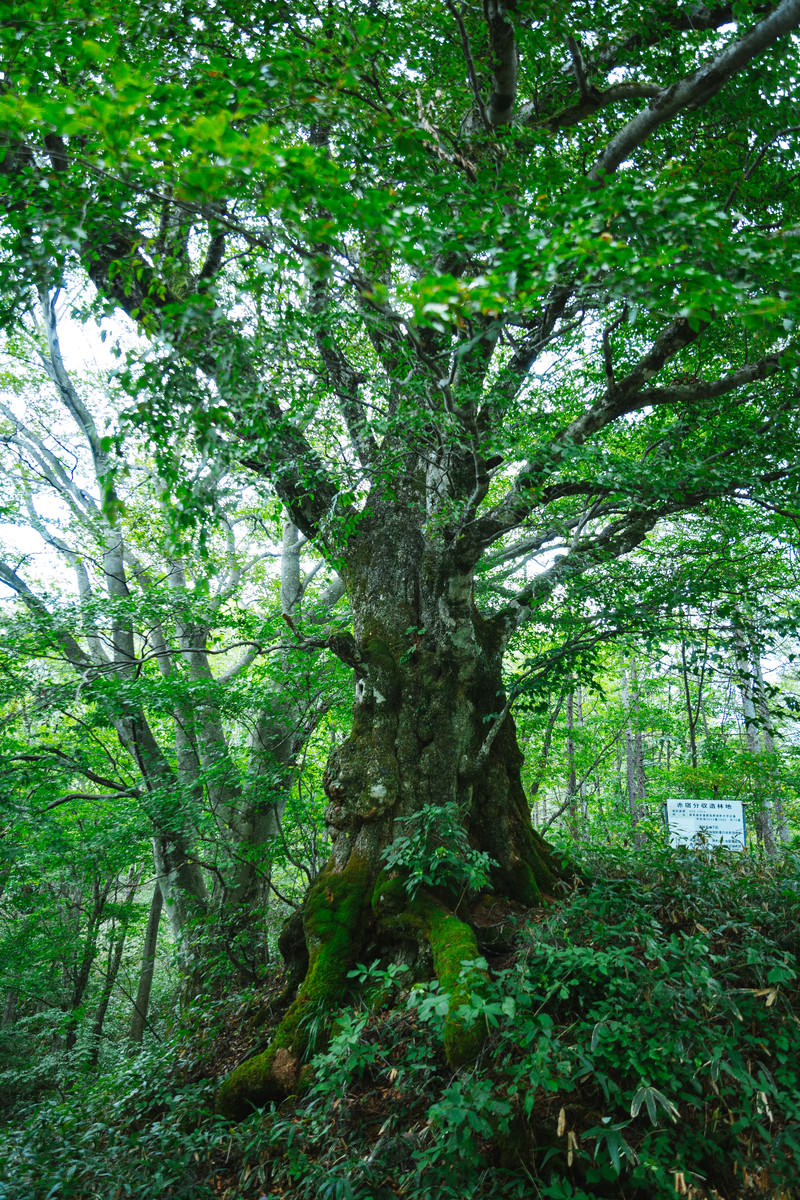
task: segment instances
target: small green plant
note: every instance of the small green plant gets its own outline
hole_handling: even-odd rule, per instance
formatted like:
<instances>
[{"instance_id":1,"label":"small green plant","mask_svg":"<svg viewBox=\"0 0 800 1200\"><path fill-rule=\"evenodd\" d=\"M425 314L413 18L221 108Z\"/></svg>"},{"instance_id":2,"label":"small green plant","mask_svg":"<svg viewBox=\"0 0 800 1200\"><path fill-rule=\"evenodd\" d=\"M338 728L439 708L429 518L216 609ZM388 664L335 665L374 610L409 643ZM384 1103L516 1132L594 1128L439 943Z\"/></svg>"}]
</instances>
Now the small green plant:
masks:
<instances>
[{"instance_id":1,"label":"small green plant","mask_svg":"<svg viewBox=\"0 0 800 1200\"><path fill-rule=\"evenodd\" d=\"M365 1040L363 1036L368 1017L367 1012L357 1013L347 1010L338 1019L327 1049L316 1055L313 1061L315 1078L314 1097L336 1096L344 1092L351 1079L362 1074L382 1058L381 1048Z\"/></svg>"},{"instance_id":2,"label":"small green plant","mask_svg":"<svg viewBox=\"0 0 800 1200\"><path fill-rule=\"evenodd\" d=\"M633 1119L637 1117L644 1104L653 1127L658 1124L657 1109L661 1108L672 1123L677 1122L679 1115L678 1107L659 1090L650 1086L642 1085L636 1091L631 1102L630 1112Z\"/></svg>"},{"instance_id":3,"label":"small green plant","mask_svg":"<svg viewBox=\"0 0 800 1200\"><path fill-rule=\"evenodd\" d=\"M627 1120L613 1123L610 1117L603 1117L600 1124L584 1130L582 1135L584 1139L595 1142L594 1159L603 1162L606 1156L616 1176L622 1172L625 1161L635 1166L639 1161L639 1156L622 1134L622 1130L626 1129L631 1122Z\"/></svg>"},{"instance_id":4,"label":"small green plant","mask_svg":"<svg viewBox=\"0 0 800 1200\"><path fill-rule=\"evenodd\" d=\"M421 887L442 888L458 896L479 892L488 885L491 870L496 864L489 855L471 846L463 822L461 811L457 803L451 801L438 805L426 805L417 813L401 822L407 831L396 837L383 853L383 859L388 869L403 871L407 894L412 900Z\"/></svg>"}]
</instances>

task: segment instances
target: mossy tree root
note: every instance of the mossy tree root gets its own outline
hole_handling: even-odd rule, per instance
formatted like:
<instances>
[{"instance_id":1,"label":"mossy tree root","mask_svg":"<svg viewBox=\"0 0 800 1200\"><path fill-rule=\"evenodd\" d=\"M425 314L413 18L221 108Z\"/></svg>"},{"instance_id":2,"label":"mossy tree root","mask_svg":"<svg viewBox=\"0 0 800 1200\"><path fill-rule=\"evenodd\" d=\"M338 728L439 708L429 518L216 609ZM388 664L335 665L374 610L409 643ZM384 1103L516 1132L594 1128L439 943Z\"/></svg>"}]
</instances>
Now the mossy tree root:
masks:
<instances>
[{"instance_id":1,"label":"mossy tree root","mask_svg":"<svg viewBox=\"0 0 800 1200\"><path fill-rule=\"evenodd\" d=\"M443 1043L448 1064L454 1069L474 1060L483 1046L486 1036L486 1029L483 1023L469 1019L458 1011L470 1003L474 982L462 977L463 965L480 957L474 930L428 893L419 893L409 904L402 877L385 872L379 876L373 892L372 905L375 915L386 930L403 929L425 938L431 949L435 976L449 1000L449 1012L444 1024Z\"/></svg>"},{"instance_id":2,"label":"mossy tree root","mask_svg":"<svg viewBox=\"0 0 800 1200\"><path fill-rule=\"evenodd\" d=\"M474 930L431 898L426 896L418 896L413 903L412 911L420 917L432 952L434 971L437 979L449 999L449 1011L444 1024L443 1041L447 1062L453 1070L475 1060L485 1041L486 1029L484 1023L459 1015L459 1010L470 1002L472 987L461 975L464 964L480 957Z\"/></svg>"},{"instance_id":3,"label":"mossy tree root","mask_svg":"<svg viewBox=\"0 0 800 1200\"><path fill-rule=\"evenodd\" d=\"M237 1120L270 1101L283 1099L297 1090L302 1056L308 1045L310 1019L317 1013L329 1011L345 991L347 975L360 945L364 922L369 906L371 876L367 862L352 858L342 872L323 871L309 892L303 914L303 922L309 953L309 967L297 996L282 1020L268 1049L237 1067L220 1087L216 1097L217 1112Z\"/></svg>"}]
</instances>

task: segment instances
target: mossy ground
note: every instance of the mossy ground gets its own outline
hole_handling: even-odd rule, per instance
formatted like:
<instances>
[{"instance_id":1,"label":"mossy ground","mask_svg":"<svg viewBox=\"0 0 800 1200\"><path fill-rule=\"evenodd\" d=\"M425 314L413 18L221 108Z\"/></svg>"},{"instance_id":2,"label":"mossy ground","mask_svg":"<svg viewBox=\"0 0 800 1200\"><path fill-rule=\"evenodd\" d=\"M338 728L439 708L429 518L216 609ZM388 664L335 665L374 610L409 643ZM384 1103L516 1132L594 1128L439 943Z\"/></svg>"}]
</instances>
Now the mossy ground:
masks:
<instances>
[{"instance_id":1,"label":"mossy ground","mask_svg":"<svg viewBox=\"0 0 800 1200\"><path fill-rule=\"evenodd\" d=\"M666 853L650 862L590 863L595 880L559 905L515 915L520 924L516 953L496 956L480 935L474 949L487 955L488 969L476 983L471 1003L483 1006L485 1047L455 1071L442 1036L450 1017L437 1010L434 993L418 985L373 1008L349 1009L327 1053L317 1059L315 1083L300 1107L271 1126L270 1194L309 1199L325 1187L358 1200L496 1200L673 1200L795 1200L800 1172L800 957L799 862L792 867L794 883L751 866ZM423 901L413 918L428 926L440 985L457 987L460 965L473 952L472 930L433 901Z\"/></svg>"}]
</instances>

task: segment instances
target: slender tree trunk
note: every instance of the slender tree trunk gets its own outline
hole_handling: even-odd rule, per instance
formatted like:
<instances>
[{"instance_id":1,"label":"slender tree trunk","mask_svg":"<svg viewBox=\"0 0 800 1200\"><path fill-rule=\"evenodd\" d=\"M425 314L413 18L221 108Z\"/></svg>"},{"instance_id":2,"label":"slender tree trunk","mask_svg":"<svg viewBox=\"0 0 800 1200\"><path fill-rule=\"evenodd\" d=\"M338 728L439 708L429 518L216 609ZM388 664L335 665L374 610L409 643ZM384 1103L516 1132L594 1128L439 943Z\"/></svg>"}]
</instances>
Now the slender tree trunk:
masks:
<instances>
[{"instance_id":1,"label":"slender tree trunk","mask_svg":"<svg viewBox=\"0 0 800 1200\"><path fill-rule=\"evenodd\" d=\"M0 1028L6 1029L11 1027L15 1023L18 1000L18 993L15 989L11 989L6 992L2 1018L0 1021Z\"/></svg>"},{"instance_id":2,"label":"slender tree trunk","mask_svg":"<svg viewBox=\"0 0 800 1200\"><path fill-rule=\"evenodd\" d=\"M643 756L643 744L641 727L640 698L636 661L631 657L628 668L624 673L623 693L626 716L625 737L626 759L626 786L628 801L628 808L632 824L634 844L640 849L643 841L639 825L643 812L642 804L646 793L646 785Z\"/></svg>"},{"instance_id":3,"label":"slender tree trunk","mask_svg":"<svg viewBox=\"0 0 800 1200\"><path fill-rule=\"evenodd\" d=\"M567 743L566 742L568 769L567 791L570 834L575 841L579 840L581 831L580 809L578 793L575 753L575 744L573 736L575 725L575 691L571 688L567 694L566 711Z\"/></svg>"},{"instance_id":4,"label":"slender tree trunk","mask_svg":"<svg viewBox=\"0 0 800 1200\"><path fill-rule=\"evenodd\" d=\"M97 957L99 930L111 883L101 887L100 882L95 879L93 886L92 907L79 956L66 973L71 985L67 1009L68 1015L65 1026L64 1044L67 1051L72 1050L76 1044L79 1021L79 1011L87 991L93 965Z\"/></svg>"},{"instance_id":5,"label":"slender tree trunk","mask_svg":"<svg viewBox=\"0 0 800 1200\"><path fill-rule=\"evenodd\" d=\"M748 641L743 628L737 623L733 629L737 674L742 706L746 744L752 760L753 780L753 797L756 807L755 825L757 837L769 857L777 856L777 845L774 834L770 800L765 795L758 775L761 765L762 746L760 741L758 719L754 702L754 673L751 666Z\"/></svg>"},{"instance_id":6,"label":"slender tree trunk","mask_svg":"<svg viewBox=\"0 0 800 1200\"><path fill-rule=\"evenodd\" d=\"M148 1013L156 959L158 933L163 905L163 900L161 888L157 884L153 889L143 947L142 960L136 997L134 1003L129 1030L129 1040L136 1045L142 1044Z\"/></svg>"},{"instance_id":7,"label":"slender tree trunk","mask_svg":"<svg viewBox=\"0 0 800 1200\"><path fill-rule=\"evenodd\" d=\"M256 720L249 742L249 765L236 804L229 807L229 824L235 836L235 858L224 903L223 923L228 935L227 953L244 978L260 979L269 960L266 918L270 892L271 864L263 848L281 834L281 821L289 796L298 776L297 759L320 713L303 712L291 688L287 687L278 704L272 703ZM295 525L289 520L284 522L281 553L281 612L294 623L300 622L304 585L301 576L301 554L304 543ZM282 664L288 679L291 669L290 660L286 655Z\"/></svg>"},{"instance_id":8,"label":"slender tree trunk","mask_svg":"<svg viewBox=\"0 0 800 1200\"><path fill-rule=\"evenodd\" d=\"M131 866L126 883L126 891L121 902L123 907L118 924L113 920L103 986L95 1014L92 1039L94 1047L98 1049L108 1006L119 971L124 947L128 932L131 910L142 877L142 869ZM92 1062L96 1064L97 1054L93 1049Z\"/></svg>"},{"instance_id":9,"label":"slender tree trunk","mask_svg":"<svg viewBox=\"0 0 800 1200\"><path fill-rule=\"evenodd\" d=\"M110 1001L119 971L128 927L128 921L123 919L115 932L110 947L101 991L94 1017L90 1037L90 1050L88 1064L91 1070L97 1067L103 1029Z\"/></svg>"},{"instance_id":10,"label":"slender tree trunk","mask_svg":"<svg viewBox=\"0 0 800 1200\"><path fill-rule=\"evenodd\" d=\"M789 841L790 833L782 798L777 767L778 762L775 747L774 727L770 711L759 650L754 646L752 650L752 658L754 673L754 688L757 699L762 744L764 752L767 757L769 777L774 791L772 814L774 818L774 830L780 843L785 844Z\"/></svg>"},{"instance_id":11,"label":"slender tree trunk","mask_svg":"<svg viewBox=\"0 0 800 1200\"><path fill-rule=\"evenodd\" d=\"M541 785L546 772L554 731L568 690L562 686L555 704L552 703L552 696L548 697L549 707L548 720L539 751L536 757L536 765L529 786L529 792L532 803L532 820L535 828L539 828L546 824L548 816L546 792L542 793L541 806L539 801Z\"/></svg>"},{"instance_id":12,"label":"slender tree trunk","mask_svg":"<svg viewBox=\"0 0 800 1200\"><path fill-rule=\"evenodd\" d=\"M182 836L176 832L173 837L162 834L154 837L152 841L156 874L180 957L187 963L195 956L201 922L207 911L207 894L201 870L185 843Z\"/></svg>"},{"instance_id":13,"label":"slender tree trunk","mask_svg":"<svg viewBox=\"0 0 800 1200\"><path fill-rule=\"evenodd\" d=\"M696 731L701 701L701 695L699 687L696 706L692 699L686 653L687 649L686 642L682 639L680 644L681 662L681 674L683 686L689 741L691 765L696 770L698 766L698 752Z\"/></svg>"},{"instance_id":14,"label":"slender tree trunk","mask_svg":"<svg viewBox=\"0 0 800 1200\"><path fill-rule=\"evenodd\" d=\"M590 773L583 773L578 781L578 792L581 821L586 828L588 820L587 787L587 780ZM584 731L583 692L580 683L575 688L575 728Z\"/></svg>"},{"instance_id":15,"label":"slender tree trunk","mask_svg":"<svg viewBox=\"0 0 800 1200\"><path fill-rule=\"evenodd\" d=\"M130 711L115 722L118 737L139 768L147 789L145 804L153 832L152 840L155 869L176 943L186 964L195 957L200 924L208 909L208 897L202 870L190 849L189 838L183 819L176 820L175 801L179 783L149 725L140 712Z\"/></svg>"},{"instance_id":16,"label":"slender tree trunk","mask_svg":"<svg viewBox=\"0 0 800 1200\"><path fill-rule=\"evenodd\" d=\"M586 784L585 777L578 781L576 766L576 743L573 735L575 730L583 730L582 688L578 684L567 693L566 719L568 736L567 743L568 776L567 791L569 802L569 822L571 835L576 841L580 840L586 817Z\"/></svg>"},{"instance_id":17,"label":"slender tree trunk","mask_svg":"<svg viewBox=\"0 0 800 1200\"><path fill-rule=\"evenodd\" d=\"M644 803L647 793L647 785L644 755L644 736L642 728L641 699L637 669L635 661L632 661L633 702L634 710L634 748L637 800L640 818L644 815Z\"/></svg>"}]
</instances>

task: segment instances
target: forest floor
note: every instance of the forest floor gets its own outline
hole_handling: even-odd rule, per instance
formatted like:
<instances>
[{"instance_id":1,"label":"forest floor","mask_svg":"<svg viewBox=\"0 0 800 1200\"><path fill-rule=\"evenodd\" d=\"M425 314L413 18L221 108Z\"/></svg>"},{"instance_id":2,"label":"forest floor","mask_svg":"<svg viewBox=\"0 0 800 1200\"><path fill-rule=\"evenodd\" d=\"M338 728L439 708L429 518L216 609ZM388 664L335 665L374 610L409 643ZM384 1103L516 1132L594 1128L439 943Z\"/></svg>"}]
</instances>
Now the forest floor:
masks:
<instances>
[{"instance_id":1,"label":"forest floor","mask_svg":"<svg viewBox=\"0 0 800 1200\"><path fill-rule=\"evenodd\" d=\"M499 948L490 936L470 970L470 998L461 1017L483 1023L487 1037L478 1060L454 1073L447 1065L440 1041L449 999L436 984L415 981L395 964L356 967L352 996L338 1014L321 1013L310 1032L314 1052L304 1094L233 1124L213 1114L213 1088L236 1064L265 1047L280 1015L280 981L245 996L191 1008L174 1038L59 1097L43 1096L11 1112L0 1154L0 1200L56 1200L185 1197L189 1200L496 1200L669 1200L794 1200L800 1193L800 856L793 852L773 865L756 856L608 849L586 861L594 880L546 910L518 914L514 947Z\"/></svg>"}]
</instances>

